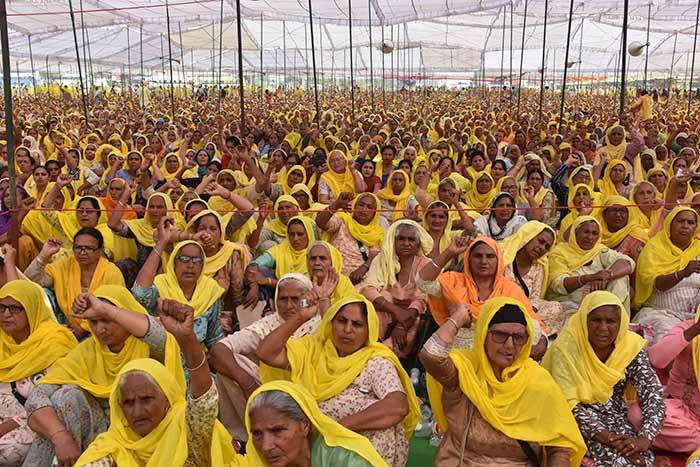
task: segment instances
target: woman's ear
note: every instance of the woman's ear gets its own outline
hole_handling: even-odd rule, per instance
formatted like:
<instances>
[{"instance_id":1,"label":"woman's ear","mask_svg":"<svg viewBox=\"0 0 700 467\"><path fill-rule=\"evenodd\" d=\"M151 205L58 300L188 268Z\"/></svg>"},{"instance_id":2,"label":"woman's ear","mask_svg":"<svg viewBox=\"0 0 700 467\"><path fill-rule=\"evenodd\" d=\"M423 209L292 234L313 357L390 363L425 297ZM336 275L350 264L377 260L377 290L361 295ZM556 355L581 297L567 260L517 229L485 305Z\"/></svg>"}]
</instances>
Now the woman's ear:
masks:
<instances>
[{"instance_id":1,"label":"woman's ear","mask_svg":"<svg viewBox=\"0 0 700 467\"><path fill-rule=\"evenodd\" d=\"M309 434L311 429L311 424L308 419L304 420L305 421L300 422L302 430L302 433L303 431L305 437L308 437Z\"/></svg>"}]
</instances>

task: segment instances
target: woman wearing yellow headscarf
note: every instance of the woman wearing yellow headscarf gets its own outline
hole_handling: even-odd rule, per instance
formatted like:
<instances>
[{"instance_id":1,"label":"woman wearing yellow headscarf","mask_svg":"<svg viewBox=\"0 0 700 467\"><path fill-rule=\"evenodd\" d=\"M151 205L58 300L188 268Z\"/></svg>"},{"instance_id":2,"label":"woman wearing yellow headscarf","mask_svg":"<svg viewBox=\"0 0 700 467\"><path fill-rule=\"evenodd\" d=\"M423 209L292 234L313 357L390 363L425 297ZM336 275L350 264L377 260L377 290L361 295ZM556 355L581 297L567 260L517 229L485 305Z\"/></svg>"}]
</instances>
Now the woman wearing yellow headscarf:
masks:
<instances>
[{"instance_id":1,"label":"woman wearing yellow headscarf","mask_svg":"<svg viewBox=\"0 0 700 467\"><path fill-rule=\"evenodd\" d=\"M636 262L643 246L649 241L649 234L642 226L642 220L636 217L636 213L630 209L630 201L623 197L614 195L608 197L603 204L603 208L598 213L598 218L601 228L601 243L605 246L628 256Z\"/></svg>"},{"instance_id":2,"label":"woman wearing yellow headscarf","mask_svg":"<svg viewBox=\"0 0 700 467\"><path fill-rule=\"evenodd\" d=\"M360 295L346 297L335 303L324 315L316 335L308 335L298 339L291 338L292 334L307 320L318 312L315 302L300 310L298 319L286 321L264 339L258 349L258 355L263 362L275 368L291 368L291 381L307 387L323 412L346 427L367 437L387 463L393 467L405 466L408 453L408 441L420 417L416 396L409 378L395 354L385 346L377 342L379 330L378 318L372 304ZM360 390L364 387L376 388L370 391Z\"/></svg>"},{"instance_id":3,"label":"woman wearing yellow headscarf","mask_svg":"<svg viewBox=\"0 0 700 467\"><path fill-rule=\"evenodd\" d=\"M0 315L4 316L0 324L0 401L0 425L4 425L3 434L0 438L0 457L6 465L21 465L35 436L26 423L27 413L21 402L27 398L35 386L35 382L51 367L55 361L69 353L78 344L75 338L66 328L55 321L48 299L40 287L32 282L24 280L13 280L5 284L0 290Z\"/></svg>"},{"instance_id":4,"label":"woman wearing yellow headscarf","mask_svg":"<svg viewBox=\"0 0 700 467\"><path fill-rule=\"evenodd\" d=\"M640 309L634 319L635 323L649 323L654 331L652 343L656 342L672 328L682 322L693 318L697 303L695 298L700 282L700 242L697 238L698 228L698 214L690 207L676 207L664 220L663 230L657 234L645 245L639 257L636 272L636 285L633 306Z\"/></svg>"},{"instance_id":5,"label":"woman wearing yellow headscarf","mask_svg":"<svg viewBox=\"0 0 700 467\"><path fill-rule=\"evenodd\" d=\"M602 178L598 181L598 187L603 196L604 199L610 196L617 195L626 197L629 196L630 187L624 184L625 180L628 175L628 171L627 166L624 161L618 160L611 160L605 168Z\"/></svg>"},{"instance_id":6,"label":"woman wearing yellow headscarf","mask_svg":"<svg viewBox=\"0 0 700 467\"><path fill-rule=\"evenodd\" d=\"M174 153L170 153L165 156L162 167L161 172L167 182L175 178L180 178L184 170L182 160L178 154Z\"/></svg>"},{"instance_id":7,"label":"woman wearing yellow headscarf","mask_svg":"<svg viewBox=\"0 0 700 467\"><path fill-rule=\"evenodd\" d=\"M77 458L98 435L107 430L109 423L107 414L108 400L114 382L121 369L132 360L143 358L154 358L162 362L173 375L180 386L184 387L185 383L179 347L172 335L166 333L158 319L149 317L146 311L124 287L106 285L97 289L93 295L80 295L73 307L75 316L89 321L93 335L73 349L70 353L56 362L30 395L25 405L29 414L29 427L42 436L36 438L26 458L27 465L50 465L54 456L62 463L73 465Z\"/></svg>"},{"instance_id":8,"label":"woman wearing yellow headscarf","mask_svg":"<svg viewBox=\"0 0 700 467\"><path fill-rule=\"evenodd\" d=\"M561 221L559 229L559 240L566 241L570 238L572 225L577 218L582 215L593 215L595 216L597 209L592 207L596 204L596 194L588 184L578 184L569 190L568 199L569 212Z\"/></svg>"},{"instance_id":9,"label":"woman wearing yellow headscarf","mask_svg":"<svg viewBox=\"0 0 700 467\"><path fill-rule=\"evenodd\" d=\"M632 216L638 220L640 227L646 231L651 237L656 233L654 229L657 223L659 216L662 211L660 202L657 202L657 191L654 185L648 181L639 181L632 189L630 196L630 200L633 205L628 208Z\"/></svg>"},{"instance_id":10,"label":"woman wearing yellow headscarf","mask_svg":"<svg viewBox=\"0 0 700 467\"><path fill-rule=\"evenodd\" d=\"M469 208L474 209L480 212L489 207L495 193L495 185L492 178L488 172L482 171L475 175L470 191L466 193L466 203Z\"/></svg>"},{"instance_id":11,"label":"woman wearing yellow headscarf","mask_svg":"<svg viewBox=\"0 0 700 467\"><path fill-rule=\"evenodd\" d=\"M588 447L588 454L596 465L654 467L654 457L650 449L652 441L660 431L665 413L663 389L644 349L647 341L629 329L629 318L623 305L615 295L605 291L596 291L587 295L578 311L570 320L567 326L544 356L542 366L549 371L561 389L577 421ZM635 389L644 414L640 429L635 429L628 419L625 392L629 385Z\"/></svg>"},{"instance_id":12,"label":"woman wearing yellow headscarf","mask_svg":"<svg viewBox=\"0 0 700 467\"><path fill-rule=\"evenodd\" d=\"M393 222L404 217L404 212L407 206L409 196L411 196L408 174L401 170L395 170L390 174L385 187L380 190L377 194L381 204L381 216L389 223Z\"/></svg>"},{"instance_id":13,"label":"woman wearing yellow headscarf","mask_svg":"<svg viewBox=\"0 0 700 467\"><path fill-rule=\"evenodd\" d=\"M279 452L264 449L260 440L252 436L252 432L259 432L265 425L266 419L256 415L259 410L272 411L293 436L282 449L290 465L298 465L310 460L310 465L318 466L371 467L389 467L377 452L367 438L346 428L323 413L309 391L301 385L285 381L275 381L263 385L251 395L246 412L246 424L251 442L247 445L246 464L250 467L267 467L275 462Z\"/></svg>"},{"instance_id":14,"label":"woman wearing yellow headscarf","mask_svg":"<svg viewBox=\"0 0 700 467\"><path fill-rule=\"evenodd\" d=\"M295 165L287 170L285 168L279 175L277 182L281 186L283 194L289 195L293 186L299 183L306 183L306 169L300 165Z\"/></svg>"},{"instance_id":15,"label":"woman wearing yellow headscarf","mask_svg":"<svg viewBox=\"0 0 700 467\"><path fill-rule=\"evenodd\" d=\"M596 218L588 215L578 217L573 223L568 241L557 245L549 256L550 274L551 280L547 295L548 299L563 302L567 310L577 309L586 294L592 290L607 290L613 293L625 304L625 308L629 313L630 305L629 275L634 272L635 262L628 256L606 247L601 243L600 224Z\"/></svg>"},{"instance_id":16,"label":"woman wearing yellow headscarf","mask_svg":"<svg viewBox=\"0 0 700 467\"><path fill-rule=\"evenodd\" d=\"M212 277L204 273L206 257L204 249L196 240L186 240L175 244L162 274L156 275L161 261L160 252L168 248L169 238L160 239L140 271L132 289L133 296L154 316L158 314L158 299L171 299L190 306L194 309L195 332L199 341L209 349L224 336L220 320L221 298L225 291Z\"/></svg>"},{"instance_id":17,"label":"woman wearing yellow headscarf","mask_svg":"<svg viewBox=\"0 0 700 467\"><path fill-rule=\"evenodd\" d=\"M315 219L318 213L327 207L325 204L314 202L312 194L308 186L304 183L296 183L290 191L290 195L298 202L301 215L314 219Z\"/></svg>"},{"instance_id":18,"label":"woman wearing yellow headscarf","mask_svg":"<svg viewBox=\"0 0 700 467\"><path fill-rule=\"evenodd\" d=\"M274 217L261 226L258 218L258 229L248 237L248 244L251 248L255 248L260 251L266 251L275 246L283 242L287 237L287 228L289 220L299 214L299 204L293 196L289 195L281 195L275 202L273 209L274 211ZM259 229L259 235L255 235Z\"/></svg>"},{"instance_id":19,"label":"woman wearing yellow headscarf","mask_svg":"<svg viewBox=\"0 0 700 467\"><path fill-rule=\"evenodd\" d=\"M567 466L578 467L585 453L585 445L564 397L551 376L529 357L535 334L534 326L524 305L511 297L498 297L486 301L477 318L473 349L467 350L453 349L452 344L459 328L472 326L472 315L467 308L459 308L424 345L419 356L429 374L428 386L431 405L440 428L445 431L445 436L437 451L434 465L440 467L459 465L474 467L497 465L512 467L527 465Z\"/></svg>"},{"instance_id":20,"label":"woman wearing yellow headscarf","mask_svg":"<svg viewBox=\"0 0 700 467\"><path fill-rule=\"evenodd\" d=\"M646 175L646 180L651 183L652 183L655 188L657 193L657 197L661 199L666 191L670 177L674 176L675 172L671 174L671 170L667 170L661 167L656 167L649 170Z\"/></svg>"},{"instance_id":21,"label":"woman wearing yellow headscarf","mask_svg":"<svg viewBox=\"0 0 700 467\"><path fill-rule=\"evenodd\" d=\"M364 191L366 186L362 175L350 165L342 151L338 150L331 150L327 157L327 162L328 170L321 175L318 189L319 195L319 202L323 204L329 204L339 197L344 192L354 194Z\"/></svg>"}]
</instances>

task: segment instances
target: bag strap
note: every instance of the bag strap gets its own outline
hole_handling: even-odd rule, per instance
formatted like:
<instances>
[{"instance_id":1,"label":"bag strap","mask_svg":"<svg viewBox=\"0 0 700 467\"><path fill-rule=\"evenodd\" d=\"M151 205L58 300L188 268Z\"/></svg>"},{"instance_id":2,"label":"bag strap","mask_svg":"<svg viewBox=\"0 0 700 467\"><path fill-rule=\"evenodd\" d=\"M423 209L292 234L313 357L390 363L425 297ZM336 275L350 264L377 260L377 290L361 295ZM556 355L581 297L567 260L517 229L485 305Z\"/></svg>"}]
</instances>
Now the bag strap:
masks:
<instances>
[{"instance_id":1,"label":"bag strap","mask_svg":"<svg viewBox=\"0 0 700 467\"><path fill-rule=\"evenodd\" d=\"M521 440L517 440L523 451L532 465L536 467L541 467L540 461L536 454L528 442Z\"/></svg>"}]
</instances>

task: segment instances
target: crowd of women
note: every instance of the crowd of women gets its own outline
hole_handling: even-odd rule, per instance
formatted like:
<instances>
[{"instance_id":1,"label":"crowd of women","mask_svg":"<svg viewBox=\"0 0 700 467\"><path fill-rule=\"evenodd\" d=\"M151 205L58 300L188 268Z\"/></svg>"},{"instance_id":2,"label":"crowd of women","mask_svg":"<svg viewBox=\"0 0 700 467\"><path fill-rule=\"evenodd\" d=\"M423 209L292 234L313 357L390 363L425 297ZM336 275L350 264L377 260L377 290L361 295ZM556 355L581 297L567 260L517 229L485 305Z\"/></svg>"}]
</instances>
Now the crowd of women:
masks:
<instances>
[{"instance_id":1,"label":"crowd of women","mask_svg":"<svg viewBox=\"0 0 700 467\"><path fill-rule=\"evenodd\" d=\"M176 107L156 92L145 109L130 97L112 94L91 103L88 121L66 91L61 99L41 94L15 100L14 186L3 167L0 196L0 466L380 466L405 467L423 403L431 406L440 443L435 466L654 466L656 452L675 453L700 464L700 299L699 112L670 97L657 102L644 93L628 114L611 114L613 96L584 92L568 103L561 125L547 102L542 122L532 118L535 96L524 91L523 114L514 116L506 92L401 91L373 107L369 94L358 90L352 114L346 93L326 94L321 115L312 113L312 99L301 90L248 96L244 124L234 99L215 102L177 98ZM425 367L428 398L420 400L405 367ZM7 141L0 141L0 156L8 161Z\"/></svg>"}]
</instances>

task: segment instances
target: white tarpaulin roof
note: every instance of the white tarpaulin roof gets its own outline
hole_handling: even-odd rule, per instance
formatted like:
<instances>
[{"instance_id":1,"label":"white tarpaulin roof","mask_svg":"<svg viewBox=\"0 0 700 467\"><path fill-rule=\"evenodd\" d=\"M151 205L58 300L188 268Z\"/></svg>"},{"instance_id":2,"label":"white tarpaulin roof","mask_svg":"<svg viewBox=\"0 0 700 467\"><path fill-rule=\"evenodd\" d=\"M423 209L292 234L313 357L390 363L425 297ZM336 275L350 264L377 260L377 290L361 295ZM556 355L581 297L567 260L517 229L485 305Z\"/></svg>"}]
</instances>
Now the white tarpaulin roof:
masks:
<instances>
[{"instance_id":1,"label":"white tarpaulin roof","mask_svg":"<svg viewBox=\"0 0 700 467\"><path fill-rule=\"evenodd\" d=\"M509 74L512 59L514 76L519 72L522 40L524 35L522 74L535 75L541 67L543 45L545 0L528 0L525 17L525 0L455 0L312 0L317 71L325 76L348 72L351 54L356 77L365 77L372 61L375 76L380 76L384 59L385 76L414 76L421 73L459 73L470 76L483 71L489 76L496 76ZM117 73L130 69L135 77L143 63L145 75L168 76L168 37L165 0L72 0L75 16L76 33L81 56L86 53L91 60L94 72L103 71ZM243 67L248 75L261 72L281 75L285 66L289 74L303 75L311 66L311 35L309 27L308 0L241 0ZM219 64L219 29L222 24L222 70L229 75L237 70L236 0L169 0L171 46L175 78L210 75ZM30 37L36 73L58 71L59 61L63 73L77 73L75 48L68 0L7 0L12 69L25 74L31 71L29 43ZM646 42L647 18L651 12L648 67L651 77L668 77L672 60L675 78L689 73L698 0L630 0L628 41ZM581 60L580 74L601 76L618 70L623 0L574 0L569 62ZM545 74L562 74L567 37L569 0L548 0ZM638 57L628 57L629 73L633 76L644 71L644 53ZM382 34L396 46L392 54L381 54ZM348 29L350 12L352 16L352 51Z\"/></svg>"}]
</instances>

